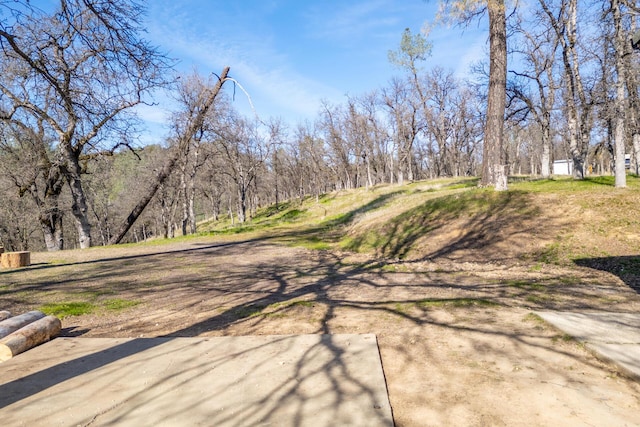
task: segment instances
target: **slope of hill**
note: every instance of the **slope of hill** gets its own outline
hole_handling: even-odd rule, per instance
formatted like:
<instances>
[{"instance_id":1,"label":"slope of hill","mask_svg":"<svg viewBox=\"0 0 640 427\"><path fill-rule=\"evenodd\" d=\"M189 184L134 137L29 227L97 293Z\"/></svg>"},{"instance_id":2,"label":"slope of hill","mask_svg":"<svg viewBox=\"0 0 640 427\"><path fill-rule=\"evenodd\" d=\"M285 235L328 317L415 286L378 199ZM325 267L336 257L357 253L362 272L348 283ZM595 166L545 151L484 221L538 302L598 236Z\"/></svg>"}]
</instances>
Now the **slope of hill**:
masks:
<instances>
[{"instance_id":1,"label":"slope of hill","mask_svg":"<svg viewBox=\"0 0 640 427\"><path fill-rule=\"evenodd\" d=\"M440 260L463 262L524 263L546 263L565 265L575 263L601 265L609 258L630 263L629 268L637 272L640 268L637 257L640 253L640 178L629 175L627 189L613 188L613 177L597 177L578 182L570 179L522 181L510 183L510 191L501 193L488 189L477 188L475 179L446 179L418 182L403 186L380 186L367 190L363 189L339 192L262 209L251 222L243 226L232 227L225 221L203 224L202 229L214 234L243 233L254 236L268 236L290 244L371 254L379 258L409 261Z\"/></svg>"}]
</instances>

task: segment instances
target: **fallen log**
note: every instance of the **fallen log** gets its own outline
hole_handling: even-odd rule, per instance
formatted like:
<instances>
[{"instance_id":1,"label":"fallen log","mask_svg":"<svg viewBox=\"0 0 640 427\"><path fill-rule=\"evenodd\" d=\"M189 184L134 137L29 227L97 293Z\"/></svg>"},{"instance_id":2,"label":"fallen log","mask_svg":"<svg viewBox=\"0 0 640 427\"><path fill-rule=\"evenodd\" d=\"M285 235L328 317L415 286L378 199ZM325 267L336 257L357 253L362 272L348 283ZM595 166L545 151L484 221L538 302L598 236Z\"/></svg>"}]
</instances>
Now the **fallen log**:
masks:
<instances>
[{"instance_id":1,"label":"fallen log","mask_svg":"<svg viewBox=\"0 0 640 427\"><path fill-rule=\"evenodd\" d=\"M3 311L5 310L1 311L0 312L0 321L7 319L11 317L11 315L9 311Z\"/></svg>"},{"instance_id":2,"label":"fallen log","mask_svg":"<svg viewBox=\"0 0 640 427\"><path fill-rule=\"evenodd\" d=\"M45 314L39 311L32 311L16 316L0 321L0 338L6 337L13 332L20 329L27 325L40 319L45 317Z\"/></svg>"},{"instance_id":3,"label":"fallen log","mask_svg":"<svg viewBox=\"0 0 640 427\"><path fill-rule=\"evenodd\" d=\"M30 264L30 251L21 251L19 252L7 252L0 254L0 265L4 268L13 268L29 266Z\"/></svg>"},{"instance_id":4,"label":"fallen log","mask_svg":"<svg viewBox=\"0 0 640 427\"><path fill-rule=\"evenodd\" d=\"M0 340L0 362L5 361L36 346L48 341L58 335L61 329L61 322L56 316L48 316L35 321L12 333Z\"/></svg>"}]
</instances>

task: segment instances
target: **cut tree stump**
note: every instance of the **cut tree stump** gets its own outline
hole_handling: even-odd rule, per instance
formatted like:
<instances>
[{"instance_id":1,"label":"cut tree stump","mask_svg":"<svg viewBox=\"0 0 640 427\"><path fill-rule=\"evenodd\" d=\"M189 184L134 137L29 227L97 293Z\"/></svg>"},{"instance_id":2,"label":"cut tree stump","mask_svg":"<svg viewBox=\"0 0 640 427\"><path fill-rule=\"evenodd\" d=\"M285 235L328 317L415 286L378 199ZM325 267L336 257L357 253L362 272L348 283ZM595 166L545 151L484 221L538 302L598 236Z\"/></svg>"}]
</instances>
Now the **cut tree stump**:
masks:
<instances>
[{"instance_id":1,"label":"cut tree stump","mask_svg":"<svg viewBox=\"0 0 640 427\"><path fill-rule=\"evenodd\" d=\"M45 317L45 314L39 311L32 311L0 321L0 338L6 337L13 332L23 327L40 319Z\"/></svg>"},{"instance_id":2,"label":"cut tree stump","mask_svg":"<svg viewBox=\"0 0 640 427\"><path fill-rule=\"evenodd\" d=\"M1 311L0 312L0 321L2 321L11 317L11 315L9 311L3 311L5 310Z\"/></svg>"},{"instance_id":3,"label":"cut tree stump","mask_svg":"<svg viewBox=\"0 0 640 427\"><path fill-rule=\"evenodd\" d=\"M19 252L7 252L0 254L0 265L4 268L13 268L29 266L30 264L30 251L21 251Z\"/></svg>"},{"instance_id":4,"label":"cut tree stump","mask_svg":"<svg viewBox=\"0 0 640 427\"><path fill-rule=\"evenodd\" d=\"M61 329L61 322L56 316L47 316L19 329L0 340L0 362L6 361L19 354L24 352L53 338L58 335Z\"/></svg>"}]
</instances>

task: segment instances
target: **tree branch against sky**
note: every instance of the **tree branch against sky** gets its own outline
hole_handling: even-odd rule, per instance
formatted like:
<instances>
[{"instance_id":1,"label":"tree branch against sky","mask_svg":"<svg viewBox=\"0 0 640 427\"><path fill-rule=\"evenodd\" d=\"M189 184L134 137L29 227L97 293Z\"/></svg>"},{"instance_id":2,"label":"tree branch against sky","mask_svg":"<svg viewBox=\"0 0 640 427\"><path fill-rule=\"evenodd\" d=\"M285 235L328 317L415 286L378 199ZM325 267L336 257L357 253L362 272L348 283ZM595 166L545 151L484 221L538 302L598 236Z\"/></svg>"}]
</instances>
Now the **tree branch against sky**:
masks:
<instances>
[{"instance_id":1,"label":"tree branch against sky","mask_svg":"<svg viewBox=\"0 0 640 427\"><path fill-rule=\"evenodd\" d=\"M131 1L61 0L53 11L49 12L33 8L24 13L31 3L25 0L0 4L3 14L0 23L0 43L2 59L0 67L0 90L5 120L19 121L28 127L38 120L44 124L47 135L56 139L51 165L65 178L72 195L72 211L75 221L80 248L91 247L91 230L85 193L82 184L83 167L80 162L83 155L104 150L112 150L121 143L130 143L130 134L135 128L134 116L125 113L143 102L143 97L153 90L166 85L167 60L162 54L141 37L143 31L140 22L144 9L139 3Z\"/></svg>"}]
</instances>

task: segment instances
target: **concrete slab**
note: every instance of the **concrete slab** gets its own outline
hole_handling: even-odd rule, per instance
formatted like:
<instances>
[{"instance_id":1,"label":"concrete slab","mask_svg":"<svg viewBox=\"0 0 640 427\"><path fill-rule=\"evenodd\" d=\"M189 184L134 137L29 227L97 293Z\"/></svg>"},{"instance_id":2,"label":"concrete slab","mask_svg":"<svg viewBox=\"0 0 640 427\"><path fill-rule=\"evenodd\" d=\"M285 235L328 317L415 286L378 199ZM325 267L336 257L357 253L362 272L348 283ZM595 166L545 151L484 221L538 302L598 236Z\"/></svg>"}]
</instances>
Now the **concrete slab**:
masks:
<instances>
[{"instance_id":1,"label":"concrete slab","mask_svg":"<svg viewBox=\"0 0 640 427\"><path fill-rule=\"evenodd\" d=\"M618 365L630 376L640 379L640 314L631 313L575 312L536 312L539 316L559 329L584 343L586 347L603 359L608 360Z\"/></svg>"},{"instance_id":2,"label":"concrete slab","mask_svg":"<svg viewBox=\"0 0 640 427\"><path fill-rule=\"evenodd\" d=\"M220 426L337 426L394 426L375 334L359 335L322 335L141 339L58 338L0 364L0 418L2 426L76 426L80 425L157 426L215 425Z\"/></svg>"}]
</instances>

